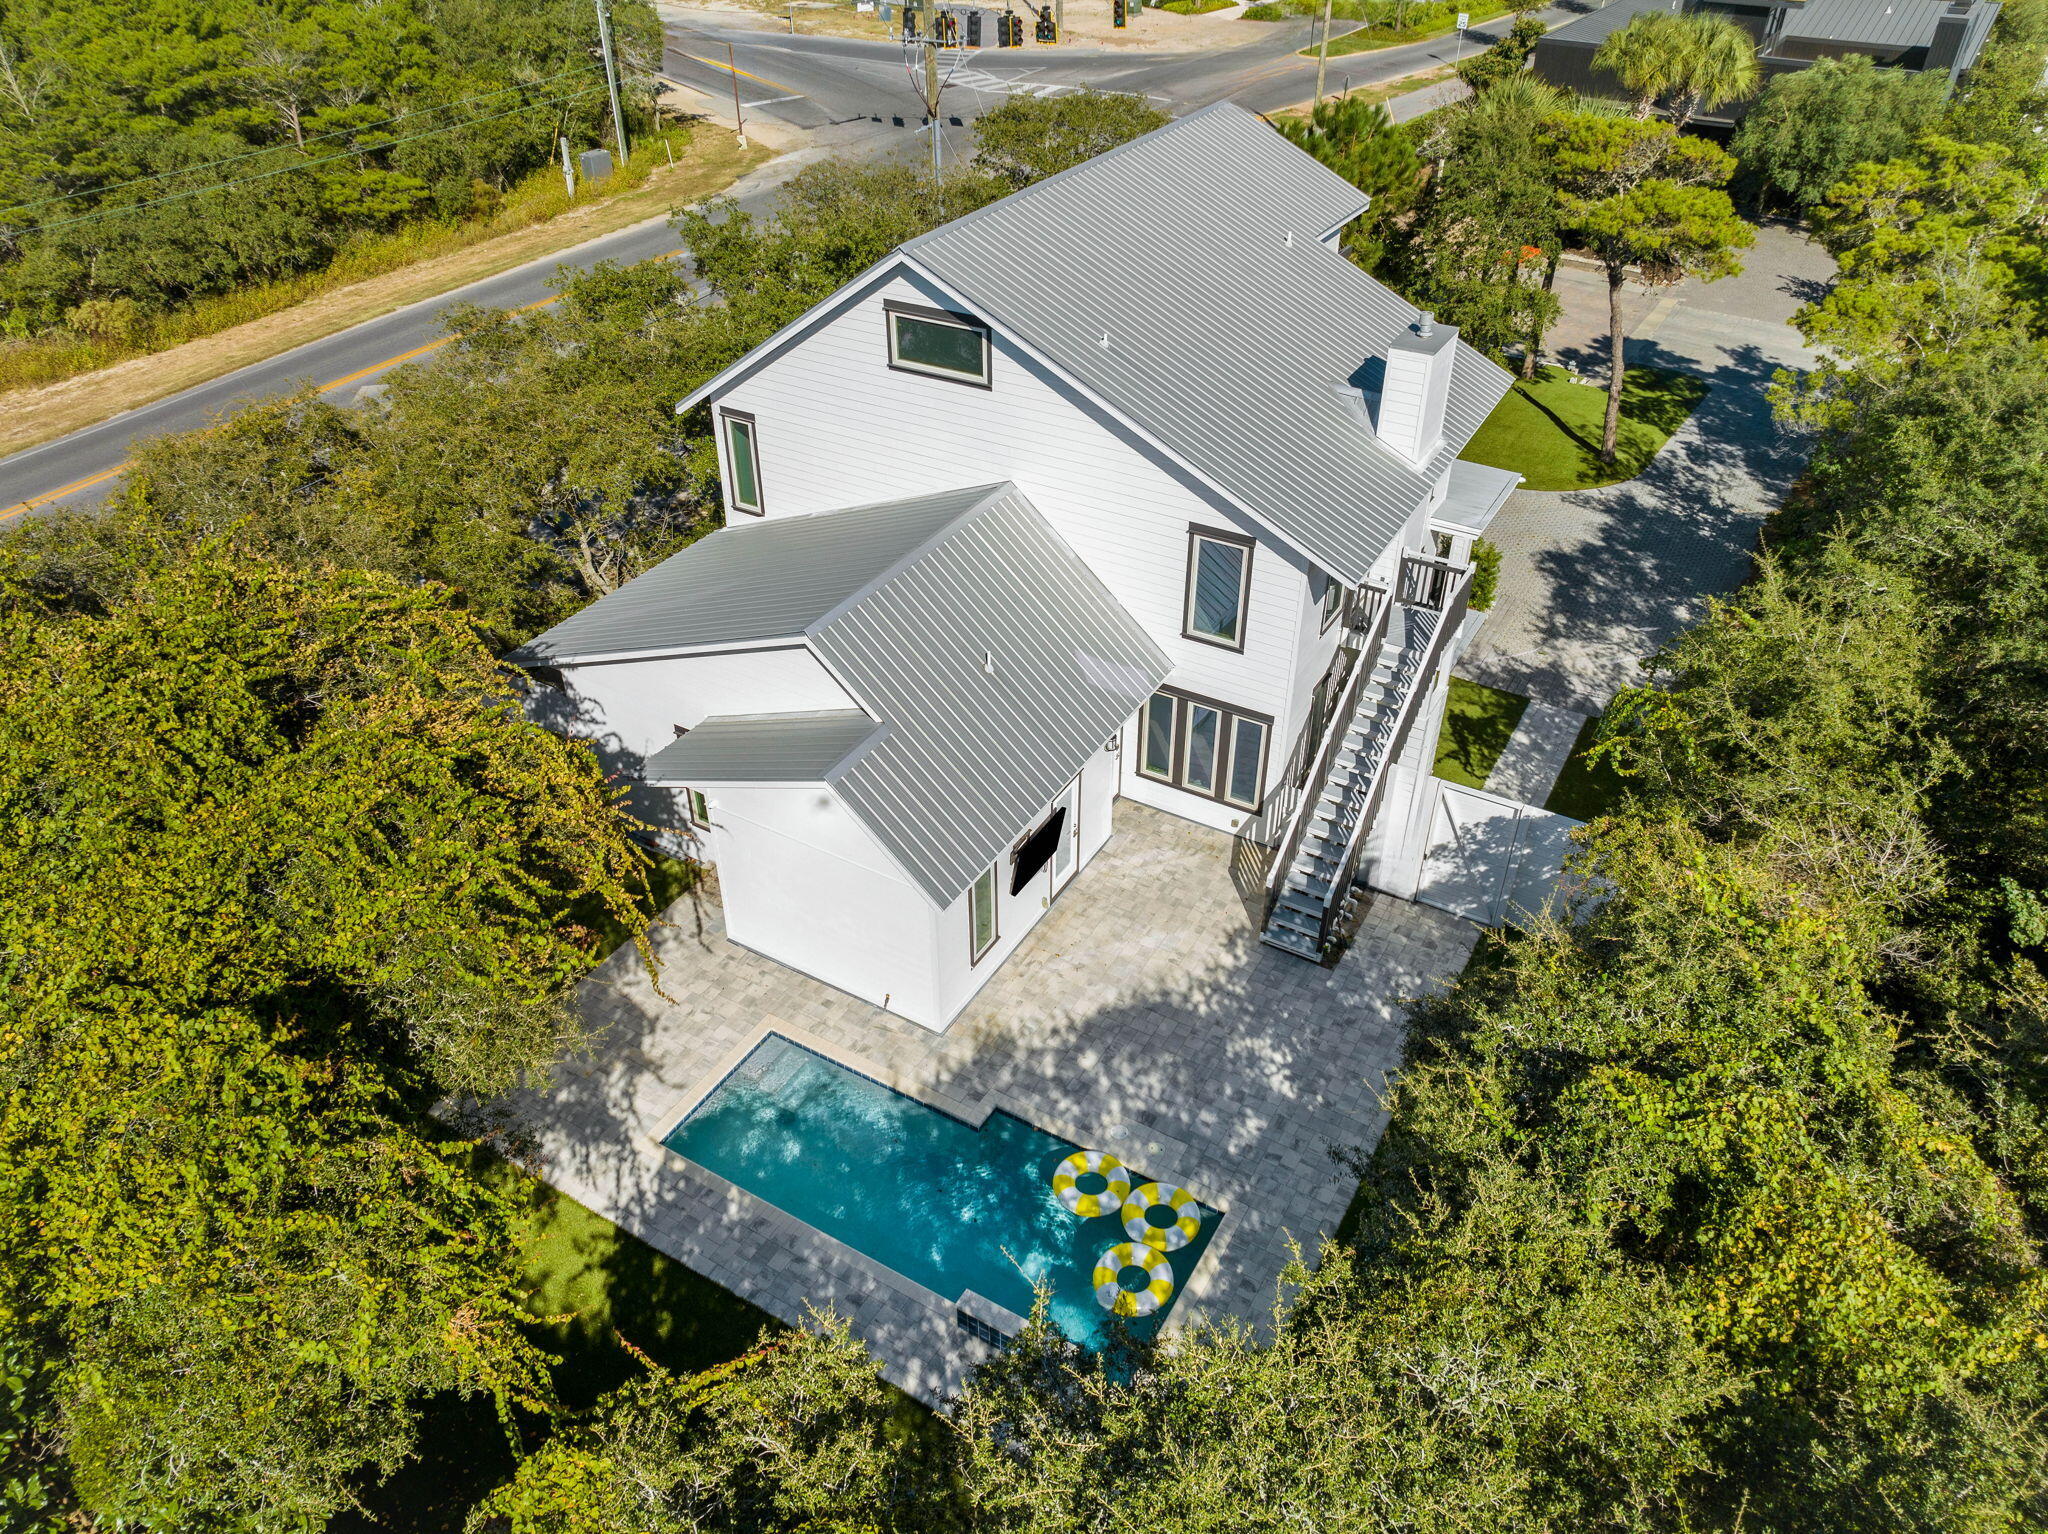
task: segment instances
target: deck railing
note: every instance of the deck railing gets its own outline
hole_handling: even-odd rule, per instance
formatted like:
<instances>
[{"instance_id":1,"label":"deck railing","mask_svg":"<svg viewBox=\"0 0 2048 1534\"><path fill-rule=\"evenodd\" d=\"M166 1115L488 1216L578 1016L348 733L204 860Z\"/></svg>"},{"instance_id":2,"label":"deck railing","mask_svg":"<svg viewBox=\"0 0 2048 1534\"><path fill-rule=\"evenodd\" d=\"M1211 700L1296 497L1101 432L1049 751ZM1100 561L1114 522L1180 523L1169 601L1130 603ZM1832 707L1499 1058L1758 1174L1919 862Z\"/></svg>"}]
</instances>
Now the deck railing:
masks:
<instances>
[{"instance_id":1,"label":"deck railing","mask_svg":"<svg viewBox=\"0 0 2048 1534\"><path fill-rule=\"evenodd\" d=\"M1452 637L1462 625L1467 610L1471 573L1468 567L1450 565L1451 580L1440 592L1435 627L1413 671L1401 702L1389 744L1365 792L1362 805L1351 819L1345 851L1332 886L1332 897L1324 909L1320 932L1320 948L1327 954L1346 903L1344 896L1354 879L1370 829L1423 698L1431 690L1428 684Z\"/></svg>"},{"instance_id":2,"label":"deck railing","mask_svg":"<svg viewBox=\"0 0 2048 1534\"><path fill-rule=\"evenodd\" d=\"M1254 925L1262 929L1302 839L1314 805L1356 707L1358 692L1376 664L1392 607L1383 588L1366 588L1346 619L1347 631L1331 666L1317 686L1307 718L1298 733L1279 781L1255 815L1247 818L1235 834L1231 859L1233 880Z\"/></svg>"}]
</instances>

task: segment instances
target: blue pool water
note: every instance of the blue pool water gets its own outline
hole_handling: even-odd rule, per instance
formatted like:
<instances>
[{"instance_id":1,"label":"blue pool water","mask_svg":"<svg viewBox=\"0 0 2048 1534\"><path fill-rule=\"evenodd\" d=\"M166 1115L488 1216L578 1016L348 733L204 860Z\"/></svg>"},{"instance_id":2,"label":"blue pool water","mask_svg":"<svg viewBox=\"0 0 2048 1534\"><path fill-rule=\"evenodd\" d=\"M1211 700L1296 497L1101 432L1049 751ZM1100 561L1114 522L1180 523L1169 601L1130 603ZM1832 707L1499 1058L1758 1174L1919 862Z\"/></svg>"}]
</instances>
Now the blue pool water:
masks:
<instances>
[{"instance_id":1,"label":"blue pool water","mask_svg":"<svg viewBox=\"0 0 2048 1534\"><path fill-rule=\"evenodd\" d=\"M1115 1217L1078 1218L1061 1206L1051 1189L1052 1172L1076 1147L1005 1113L993 1112L979 1130L772 1033L665 1138L667 1147L951 1301L971 1289L1023 1316L1031 1311L1036 1281L1049 1284L1051 1318L1067 1336L1097 1345L1108 1315L1093 1293L1093 1269L1101 1252L1128 1239ZM1200 1231L1187 1246L1167 1255L1175 1277L1175 1295L1156 1314L1130 1323L1139 1334L1154 1330L1167 1315L1223 1216L1202 1205Z\"/></svg>"}]
</instances>

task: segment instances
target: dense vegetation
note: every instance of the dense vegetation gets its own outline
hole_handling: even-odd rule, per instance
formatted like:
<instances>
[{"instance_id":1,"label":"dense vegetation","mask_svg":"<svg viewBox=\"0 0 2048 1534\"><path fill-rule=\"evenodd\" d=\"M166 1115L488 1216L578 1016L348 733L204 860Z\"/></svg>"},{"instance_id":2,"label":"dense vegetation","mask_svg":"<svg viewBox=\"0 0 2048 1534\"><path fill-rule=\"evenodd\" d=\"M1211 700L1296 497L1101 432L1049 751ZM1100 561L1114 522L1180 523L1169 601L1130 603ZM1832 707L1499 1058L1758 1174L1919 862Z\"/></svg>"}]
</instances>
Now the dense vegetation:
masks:
<instances>
[{"instance_id":1,"label":"dense vegetation","mask_svg":"<svg viewBox=\"0 0 2048 1534\"><path fill-rule=\"evenodd\" d=\"M514 180L548 163L562 135L579 148L610 140L592 7L573 0L236 0L204 7L176 0L142 6L21 0L0 11L0 336L29 336L56 328L123 341L149 317L206 295L324 265L353 239L428 213L442 218L489 211ZM659 26L642 0L618 0L614 30L627 62L651 60ZM628 74L633 110L644 115L647 96Z\"/></svg>"}]
</instances>

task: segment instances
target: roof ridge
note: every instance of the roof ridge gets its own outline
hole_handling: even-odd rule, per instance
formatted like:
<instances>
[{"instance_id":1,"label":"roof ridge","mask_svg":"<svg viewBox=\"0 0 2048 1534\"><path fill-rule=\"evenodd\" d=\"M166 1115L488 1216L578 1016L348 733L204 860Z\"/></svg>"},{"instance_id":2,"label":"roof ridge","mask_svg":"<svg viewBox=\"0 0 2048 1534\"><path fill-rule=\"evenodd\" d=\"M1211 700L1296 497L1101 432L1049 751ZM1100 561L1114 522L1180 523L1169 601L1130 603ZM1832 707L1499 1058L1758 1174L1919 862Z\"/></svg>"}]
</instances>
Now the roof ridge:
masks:
<instances>
[{"instance_id":1,"label":"roof ridge","mask_svg":"<svg viewBox=\"0 0 2048 1534\"><path fill-rule=\"evenodd\" d=\"M997 483L931 492L926 496L905 497L898 501L870 503L879 506L889 506L946 495L982 491L977 499L943 523L929 535L880 572L804 627L802 633L805 638L814 637L892 581L898 575L920 562L959 528L979 516L1004 493L1016 491L1014 481L1006 480ZM863 508L843 508L849 512Z\"/></svg>"}]
</instances>

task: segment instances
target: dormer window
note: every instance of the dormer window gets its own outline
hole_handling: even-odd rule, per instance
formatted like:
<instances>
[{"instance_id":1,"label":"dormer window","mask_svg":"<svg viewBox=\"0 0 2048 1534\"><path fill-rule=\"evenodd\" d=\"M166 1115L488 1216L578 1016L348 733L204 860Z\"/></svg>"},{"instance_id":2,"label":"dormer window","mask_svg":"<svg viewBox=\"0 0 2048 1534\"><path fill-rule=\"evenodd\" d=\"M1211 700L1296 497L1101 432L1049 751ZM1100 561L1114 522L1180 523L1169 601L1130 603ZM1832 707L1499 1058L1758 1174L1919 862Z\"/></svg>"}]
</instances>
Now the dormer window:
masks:
<instances>
[{"instance_id":1,"label":"dormer window","mask_svg":"<svg viewBox=\"0 0 2048 1534\"><path fill-rule=\"evenodd\" d=\"M885 304L890 366L893 370L913 372L987 388L991 387L990 364L990 337L988 328L968 315L890 301Z\"/></svg>"}]
</instances>

